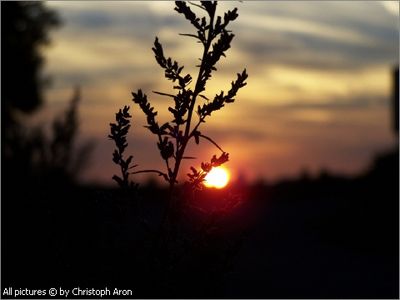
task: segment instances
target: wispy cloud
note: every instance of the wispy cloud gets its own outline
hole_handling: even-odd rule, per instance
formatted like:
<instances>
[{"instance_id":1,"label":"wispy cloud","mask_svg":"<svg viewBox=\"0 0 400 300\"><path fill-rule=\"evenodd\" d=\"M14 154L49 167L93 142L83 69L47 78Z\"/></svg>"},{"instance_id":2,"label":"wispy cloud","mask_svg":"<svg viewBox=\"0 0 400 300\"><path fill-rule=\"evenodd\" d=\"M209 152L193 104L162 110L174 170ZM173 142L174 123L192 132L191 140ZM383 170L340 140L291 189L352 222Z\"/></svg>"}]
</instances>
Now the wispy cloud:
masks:
<instances>
[{"instance_id":1,"label":"wispy cloud","mask_svg":"<svg viewBox=\"0 0 400 300\"><path fill-rule=\"evenodd\" d=\"M218 66L219 70L208 85L207 96L212 97L222 89L229 88L231 79L245 66L250 74L248 85L238 97L236 103L228 106L205 125L211 135L215 136L232 155L231 168L244 169L250 174L273 178L296 172L305 167L315 170L322 166L337 171L355 172L367 164L373 153L393 143L389 122L389 102L391 90L391 67L398 62L399 18L391 3L369 2L312 1L304 2L268 1L219 2L219 12L238 6L240 15L231 27L236 36L227 58L222 59ZM71 88L79 83L83 89L83 101L80 109L82 117L82 136L98 139L100 147L92 160L103 162L93 166L87 175L89 179L105 180L111 176L113 164L105 158L112 150L112 145L104 141L108 131L108 125L118 107L127 104L132 106L130 92L142 87L159 110L168 107L167 100L151 94L151 90L172 91L172 86L162 78L163 73L157 65L150 50L156 34L163 43L166 53L185 65L185 71L195 73L201 48L189 38L178 37L177 33L190 32L192 27L173 10L174 2L129 1L115 2L81 2L57 1L46 3L59 12L65 25L53 34L53 45L46 50L46 73L53 76L54 85L46 91L49 113L69 99ZM134 122L131 151L142 165L157 167L157 162L149 154L158 155L153 142L142 126L146 120L134 110ZM212 154L211 147L205 146L204 151L197 147L190 148L199 156ZM109 175L96 178L101 170ZM160 113L159 117L164 121L167 113Z\"/></svg>"}]
</instances>

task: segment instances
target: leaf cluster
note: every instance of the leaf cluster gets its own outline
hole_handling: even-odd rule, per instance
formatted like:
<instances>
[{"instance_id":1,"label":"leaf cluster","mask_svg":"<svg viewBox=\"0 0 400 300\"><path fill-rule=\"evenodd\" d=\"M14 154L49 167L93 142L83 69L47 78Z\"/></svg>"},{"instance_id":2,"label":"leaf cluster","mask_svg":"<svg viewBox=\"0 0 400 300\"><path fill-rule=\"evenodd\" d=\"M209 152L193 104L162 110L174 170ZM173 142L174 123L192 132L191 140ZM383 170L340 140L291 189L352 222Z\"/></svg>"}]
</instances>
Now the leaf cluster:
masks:
<instances>
[{"instance_id":1,"label":"leaf cluster","mask_svg":"<svg viewBox=\"0 0 400 300\"><path fill-rule=\"evenodd\" d=\"M218 159L215 155L209 163L203 163L201 172L193 171L188 178L196 187L203 181L206 174L214 167L228 161L228 154L211 138L202 134L199 130L200 125L205 122L206 117L225 106L225 104L234 102L239 89L245 86L247 77L246 69L237 74L237 79L232 81L230 89L226 92L222 91L211 100L204 94L207 81L211 78L212 72L217 70L216 66L221 58L226 56L226 51L230 48L234 35L227 29L229 24L238 17L237 8L227 12L222 16L216 16L217 1L201 1L199 5L191 2L175 1L175 10L182 15L194 26L196 33L181 34L195 39L203 45L203 53L198 66L199 72L194 82L193 75L183 73L184 67L170 57L166 56L162 45L156 36L152 49L156 61L164 71L165 78L173 83L173 88L177 91L175 95L163 92L153 91L155 94L173 99L173 104L167 108L172 115L172 120L161 125L156 120L157 112L150 103L146 94L140 89L132 94L134 103L138 104L140 108L146 116L146 127L158 138L157 145L168 172L164 172L152 170L165 178L172 189L176 182L182 160L192 158L184 155L186 148L192 137L198 145L201 137L210 142L223 153ZM114 130L121 130L120 134L112 137L116 141L121 140L125 141L119 146L116 142L117 148L114 157L116 163L121 165L122 172L127 169L126 161L122 159L123 146L126 141L125 137L129 126L119 128L127 119L122 110L122 117L114 126ZM195 6L205 12L205 16L199 17L189 6ZM197 121L193 120L196 104L197 102Z\"/></svg>"},{"instance_id":2,"label":"leaf cluster","mask_svg":"<svg viewBox=\"0 0 400 300\"><path fill-rule=\"evenodd\" d=\"M176 84L172 87L178 90L176 95L155 91L154 93L174 99L174 105L168 108L173 117L172 121L159 126L155 119L156 113L149 103L145 94L140 90L136 93L132 93L134 102L138 104L147 117L147 128L154 134L158 135L158 146L161 156L166 162L170 183L175 182L178 173L181 160L185 158L184 151L190 139L194 137L196 144L199 144L199 137L203 137L222 150L212 139L202 135L198 129L201 123L205 122L205 118L215 111L220 109L227 103L232 103L239 89L246 85L247 74L245 70L237 75L237 79L232 82L230 90L226 93L222 91L211 100L201 93L205 91L206 82L210 79L212 72L216 70L217 63L230 47L231 42L234 36L226 27L238 17L237 9L226 12L223 17L216 15L217 2L201 1L200 5L189 2L189 4L177 0L175 10L186 18L195 28L198 34L180 34L194 38L203 45L203 55L200 59L199 72L194 88L190 87L193 77L189 74L183 74L184 67L179 65L177 61L165 56L164 49L156 36L153 49L156 61L164 70L164 77ZM191 129L194 106L199 97L207 102L197 106L198 120ZM206 12L206 16L199 18L196 14L188 5L194 5ZM175 159L174 169L169 167L168 159Z\"/></svg>"},{"instance_id":3,"label":"leaf cluster","mask_svg":"<svg viewBox=\"0 0 400 300\"><path fill-rule=\"evenodd\" d=\"M122 177L115 175L111 178L118 183L121 188L127 188L134 185L133 182L129 183L129 170L137 166L135 165L131 165L133 157L132 155L125 159L124 156L124 151L128 145L126 137L130 128L130 120L131 116L129 113L129 106L124 106L124 108L119 110L115 117L116 123L110 123L110 134L107 136L114 141L116 148L113 153L113 162L120 166Z\"/></svg>"},{"instance_id":4,"label":"leaf cluster","mask_svg":"<svg viewBox=\"0 0 400 300\"><path fill-rule=\"evenodd\" d=\"M223 164L228 161L229 161L229 154L225 152L224 152L217 158L215 154L210 161L205 163L203 161L201 164L201 169L199 170L193 167L189 168L191 169L191 173L188 173L187 176L189 177L189 181L194 189L200 190L203 186L203 183L207 174L211 171L212 168L221 166Z\"/></svg>"},{"instance_id":5,"label":"leaf cluster","mask_svg":"<svg viewBox=\"0 0 400 300\"><path fill-rule=\"evenodd\" d=\"M238 72L236 81L231 81L231 88L225 96L223 91L214 97L213 101L202 105L202 106L198 105L197 113L201 121L205 120L206 116L210 116L212 112L220 109L227 103L233 103L235 99L233 98L237 95L238 90L246 85L245 81L248 76L245 69L241 74Z\"/></svg>"}]
</instances>

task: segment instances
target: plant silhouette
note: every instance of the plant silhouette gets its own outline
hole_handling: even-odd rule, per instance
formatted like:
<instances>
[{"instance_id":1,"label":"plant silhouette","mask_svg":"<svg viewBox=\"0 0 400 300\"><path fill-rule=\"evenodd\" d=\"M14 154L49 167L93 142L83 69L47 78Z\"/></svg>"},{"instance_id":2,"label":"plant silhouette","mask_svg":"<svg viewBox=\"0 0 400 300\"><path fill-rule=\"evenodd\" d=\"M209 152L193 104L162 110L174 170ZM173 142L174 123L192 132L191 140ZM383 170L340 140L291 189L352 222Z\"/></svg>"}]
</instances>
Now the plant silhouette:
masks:
<instances>
[{"instance_id":1,"label":"plant silhouette","mask_svg":"<svg viewBox=\"0 0 400 300\"><path fill-rule=\"evenodd\" d=\"M87 163L92 144L86 144L81 147L75 146L79 128L78 115L78 107L80 100L80 93L78 89L74 92L69 105L62 115L56 117L52 123L51 129L47 134L44 126L37 125L33 127L24 124L26 115L35 113L43 103L42 90L49 78L43 78L42 69L45 58L42 53L43 47L51 44L50 31L62 25L60 18L56 11L50 9L40 2L8 2L2 4L2 68L2 72L7 75L2 77L2 99L1 104L2 126L1 130L3 143L2 152L7 184L4 186L19 185L22 173L33 186L47 181L59 184L65 182L75 182L79 173Z\"/></svg>"},{"instance_id":2,"label":"plant silhouette","mask_svg":"<svg viewBox=\"0 0 400 300\"><path fill-rule=\"evenodd\" d=\"M200 171L193 167L188 175L189 181L193 189L201 189L206 175L214 167L221 165L229 160L229 154L222 149L213 139L200 131L201 126L212 113L219 110L229 103L233 103L239 90L246 85L247 74L245 68L231 84L231 88L226 92L222 91L211 99L205 95L207 81L211 79L213 72L217 70L217 64L221 58L225 57L234 36L228 29L228 25L238 17L237 8L226 12L223 17L216 15L217 1L202 1L198 4L189 2L175 1L175 10L186 18L196 30L195 34L190 33L180 34L181 36L193 38L203 46L203 50L197 77L183 73L184 67L170 57L166 58L162 45L156 36L152 50L157 62L164 71L165 78L173 82L176 95L157 91L152 92L158 95L170 98L174 104L167 108L172 115L172 120L161 124L157 121L157 112L148 99L147 95L140 89L136 92L132 92L133 100L141 109L145 115L147 120L146 128L157 137L157 146L164 162L166 170L131 170L137 167L133 162L133 157L124 158L123 153L128 144L126 139L130 126L129 106L126 106L116 114L116 123L110 123L111 131L109 138L115 142L116 148L113 154L113 161L120 166L121 176L114 175L113 179L123 188L135 185L129 180L130 175L142 173L155 173L164 178L169 183L169 200L166 212L167 217L175 200L173 196L182 161L194 158L186 155L187 147L192 140L197 144L203 139L213 144L222 154L214 155L209 162L202 162ZM206 14L202 18L198 17L188 4L201 9Z\"/></svg>"},{"instance_id":3,"label":"plant silhouette","mask_svg":"<svg viewBox=\"0 0 400 300\"><path fill-rule=\"evenodd\" d=\"M89 142L79 146L77 144L77 140L79 128L78 115L78 108L81 98L79 89L77 87L72 96L69 105L61 114L53 119L50 133L46 135L45 128L39 125L29 128L22 124L15 125L7 129L9 134L4 138L3 154L4 164L7 171L7 181L14 185L20 177L22 172L27 176L32 185L42 184L44 183L54 185L76 183L79 173L86 167L89 162L89 157L94 145Z\"/></svg>"}]
</instances>

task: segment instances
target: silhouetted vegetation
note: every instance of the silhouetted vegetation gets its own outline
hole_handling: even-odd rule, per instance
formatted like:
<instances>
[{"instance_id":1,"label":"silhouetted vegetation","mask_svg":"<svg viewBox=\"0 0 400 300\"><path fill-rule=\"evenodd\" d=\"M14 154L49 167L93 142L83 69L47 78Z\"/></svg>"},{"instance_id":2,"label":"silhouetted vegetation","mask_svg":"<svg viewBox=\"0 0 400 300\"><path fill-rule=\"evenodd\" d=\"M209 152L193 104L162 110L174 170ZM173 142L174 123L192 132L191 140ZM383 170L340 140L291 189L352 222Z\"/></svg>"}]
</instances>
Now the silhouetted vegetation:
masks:
<instances>
[{"instance_id":1,"label":"silhouetted vegetation","mask_svg":"<svg viewBox=\"0 0 400 300\"><path fill-rule=\"evenodd\" d=\"M116 116L116 123L111 123L111 132L109 136L110 139L114 140L116 147L113 154L113 161L120 166L121 170L122 178L116 175L113 176L113 179L119 184L121 188L126 188L135 186L133 182L129 182L129 177L130 175L129 170L136 166L130 165L134 156L130 155L127 159L124 159L123 154L125 150L128 145L127 143L126 136L130 127L130 120L131 116L128 111L129 107L125 106L122 110L120 109Z\"/></svg>"},{"instance_id":2,"label":"silhouetted vegetation","mask_svg":"<svg viewBox=\"0 0 400 300\"><path fill-rule=\"evenodd\" d=\"M183 67L170 58L165 58L162 46L156 37L153 49L157 63L164 69L165 77L175 83L173 88L177 90L177 95L160 92L153 92L159 95L174 99L174 106L168 108L173 117L172 121L164 123L160 126L156 119L157 113L148 101L147 96L139 89L137 93L132 93L134 102L139 106L147 118L147 127L157 138L157 144L160 154L166 165L166 172L155 170L142 170L129 173L134 174L146 172L155 172L164 178L169 183L171 194L177 181L182 160L192 158L185 155L186 147L193 138L198 145L201 137L210 142L222 152L218 159L215 155L211 160L211 163L203 163L200 171L195 170L192 166L192 173L187 175L195 188L199 188L212 167L221 165L228 160L228 153L224 152L218 144L209 137L202 134L199 130L201 124L206 122L206 118L216 111L221 109L225 104L234 102L237 91L246 85L245 81L248 76L245 69L241 74L237 74L237 79L232 82L230 90L226 94L223 90L211 101L204 95L207 81L211 78L212 72L217 70L216 65L221 57L225 57L234 36L226 27L238 17L237 9L225 13L224 17L216 16L217 1L202 1L200 5L189 3L198 7L207 13L208 18L203 16L200 20L185 2L177 1L175 9L178 13L183 14L197 30L197 34L180 34L194 38L203 45L203 54L200 59L199 72L194 84L194 88L190 88L193 78L190 74L182 75ZM116 142L117 148L122 150L121 146L126 144L126 136L130 126L124 118L130 117L128 113L129 107L125 106L123 110L118 113L116 117L118 124L111 124L111 133L110 138ZM114 155L114 162L122 166L122 179L116 175L112 178L121 185L125 185L128 177L126 171L132 161L132 155L125 161L121 160L120 150L115 150ZM194 122L192 118L199 97L207 102L197 105L198 120Z\"/></svg>"},{"instance_id":3,"label":"silhouetted vegetation","mask_svg":"<svg viewBox=\"0 0 400 300\"><path fill-rule=\"evenodd\" d=\"M136 202L122 190L97 187L58 189L50 187L46 189L16 190L9 197L13 198L12 206L3 204L2 286L25 286L49 288L55 285L70 288L77 286L131 288L137 298L377 298L398 298L398 150L378 158L367 173L354 178L347 178L326 173L316 177L288 180L275 185L242 186L239 191L245 201L234 210L230 209L230 198L223 195L239 192L234 185L224 190L207 189L199 192L192 205L198 206L180 222L179 239L182 245L173 244L173 249L164 248L162 253L156 245L157 230L167 189L142 186L140 190L140 201ZM224 219L219 213L227 207ZM24 198L24 210L18 203Z\"/></svg>"},{"instance_id":4,"label":"silhouetted vegetation","mask_svg":"<svg viewBox=\"0 0 400 300\"><path fill-rule=\"evenodd\" d=\"M60 25L59 16L53 11L48 9L41 2L8 2L2 4L2 74L2 135L2 157L4 169L7 174L6 182L12 186L18 187L23 177L26 184L33 185L54 182L70 182L76 179L77 175L87 163L91 145L87 144L80 148L76 148L76 138L79 125L77 111L80 98L78 89L71 100L70 107L66 109L63 115L57 116L53 122L50 134L46 134L45 128L41 126L30 127L25 124L25 113L33 113L42 103L42 89L45 82L41 70L44 60L41 53L42 47L50 43L49 34L50 30Z\"/></svg>"},{"instance_id":5,"label":"silhouetted vegetation","mask_svg":"<svg viewBox=\"0 0 400 300\"><path fill-rule=\"evenodd\" d=\"M198 34L181 34L195 39L203 45L203 54L200 59L199 72L194 84L194 89L190 85L193 79L191 74L181 74L184 68L170 58L165 57L163 48L157 37L152 48L157 62L165 72L165 77L175 84L173 88L177 90L177 95L154 91L155 94L173 99L175 105L168 108L174 119L161 125L156 120L157 113L148 100L147 95L139 89L136 93L132 93L134 102L138 105L146 116L147 123L146 127L157 137L157 145L166 167L166 171L154 170L132 170L138 166L133 164L133 155L124 158L124 152L127 146L127 136L130 126L129 106L126 106L116 114L116 123L110 123L111 131L109 137L116 145L113 155L113 161L120 166L122 176L114 175L113 179L124 189L135 186L129 179L131 175L142 173L155 173L164 178L169 185L168 196L161 199L165 202L161 207L163 211L159 227L149 240L154 245L147 251L158 259L150 258L147 262L148 268L152 269L154 274L170 278L182 271L182 261L189 259L191 263L209 263L211 258L203 253L197 253L193 250L211 251L207 244L211 240L212 231L220 230L217 225L224 216L224 211L231 211L240 201L232 196L221 208L210 210L201 209L205 214L196 224L187 219L193 212L194 193L202 189L204 179L208 172L228 161L229 155L211 138L201 133L200 127L212 113L222 108L225 104L234 102L237 92L246 85L245 81L248 76L245 70L237 75L237 79L232 82L230 90L226 94L223 90L211 100L205 95L206 84L220 59L227 51L234 36L226 27L238 17L237 9L226 12L223 18L216 15L217 2L202 1L200 5L188 2L206 12L207 17L198 18L186 3L177 0L175 10L189 20L196 30ZM201 170L197 170L192 166L189 175L189 184L182 188L179 196L175 190L182 160L194 158L186 155L185 151L191 140L198 144L201 138L210 142L222 152L219 156L214 155L209 162L201 162ZM224 257L222 261L213 261L213 268L220 268L214 276L221 276L232 257L229 253L235 246L235 241L230 241L229 248L227 241L222 239L220 253L213 254ZM194 112L197 104L197 120L194 122ZM210 272L211 268L206 268L201 272ZM198 229L190 228L199 225ZM215 283L220 279L214 278ZM201 97L203 103L199 103Z\"/></svg>"},{"instance_id":6,"label":"silhouetted vegetation","mask_svg":"<svg viewBox=\"0 0 400 300\"><path fill-rule=\"evenodd\" d=\"M324 172L317 176L306 175L281 181L273 185L260 182L256 184L233 183L224 189L198 189L210 168L225 162L228 158L226 151L201 164L201 170L191 169L189 184L177 184L174 175L178 158L185 159L184 146L191 140L198 143L202 138L216 144L213 140L199 131L199 127L210 114L233 100L235 92L244 84L245 73L239 74L230 91L220 94L208 102L201 87L209 79L215 59L213 51L205 51L208 63L200 73L199 88L189 92L188 77L181 75L182 68L162 55L161 46L156 38L154 52L167 77L176 83L178 92L170 109L175 120L160 126L143 92L134 94L134 98L150 119L147 125L157 138L161 157L166 162L167 172L156 171L176 190L170 198L171 186L163 188L154 181L137 189L130 176L137 171L132 156L126 155L127 139L131 118L128 107L121 108L111 126L110 136L116 147L112 158L121 170L121 175L113 178L122 188L82 185L76 180L79 169L88 160L85 148L77 151L78 111L80 92L76 89L66 110L54 120L48 135L42 127L28 128L18 121L1 129L8 134L2 136L2 289L9 287L37 289L64 288L132 289L134 298L399 298L399 156L398 147L376 157L369 168L355 177L346 177ZM177 8L196 28L197 34L188 36L207 43L206 30L210 30L210 24L197 17L186 3L177 2ZM221 42L216 42L212 49L226 49L232 34L221 29L238 13L234 9L223 18L214 17L214 30L220 28ZM210 18L215 12L216 2L201 2L201 8ZM197 106L197 121L191 128L188 112L195 112L195 98L204 102ZM169 199L174 202L174 209L167 209ZM6 14L7 4L2 3L2 15ZM164 226L166 210L170 221Z\"/></svg>"},{"instance_id":7,"label":"silhouetted vegetation","mask_svg":"<svg viewBox=\"0 0 400 300\"><path fill-rule=\"evenodd\" d=\"M88 161L88 156L92 146L87 144L79 148L76 143L78 127L78 106L81 94L76 90L67 109L55 118L49 131L43 126L33 126L26 123L26 116L35 112L42 103L42 90L44 82L41 71L44 60L41 53L42 47L49 43L48 31L60 24L58 16L39 2L2 2L1 6L2 22L2 145L1 153L2 163L2 198L2 269L15 288L19 285L15 277L24 278L25 274L35 281L35 275L22 271L19 267L29 267L43 253L47 253L52 238L52 218L62 206L61 195L74 186L79 173ZM43 243L38 245L38 239ZM47 198L50 194L52 199Z\"/></svg>"},{"instance_id":8,"label":"silhouetted vegetation","mask_svg":"<svg viewBox=\"0 0 400 300\"><path fill-rule=\"evenodd\" d=\"M89 161L89 154L93 144L87 143L80 147L76 146L77 131L79 126L77 112L78 106L80 99L79 90L76 90L71 100L70 105L62 115L56 117L52 124L50 135L46 135L44 127L38 126L30 128L21 124L14 124L6 129L7 134L3 139L2 154L3 162L3 166L7 173L5 180L8 184L17 188L22 178L29 185L44 185L62 183L74 183L80 173Z\"/></svg>"},{"instance_id":9,"label":"silhouetted vegetation","mask_svg":"<svg viewBox=\"0 0 400 300\"><path fill-rule=\"evenodd\" d=\"M42 99L41 88L45 81L40 72L43 64L43 59L40 48L49 43L49 30L57 27L60 23L58 16L52 11L45 7L42 2L21 2L11 1L6 3L2 3L1 23L2 55L2 72L8 76L2 76L2 116L4 117L8 109L16 109L26 112L31 112L38 108L43 101Z\"/></svg>"}]
</instances>

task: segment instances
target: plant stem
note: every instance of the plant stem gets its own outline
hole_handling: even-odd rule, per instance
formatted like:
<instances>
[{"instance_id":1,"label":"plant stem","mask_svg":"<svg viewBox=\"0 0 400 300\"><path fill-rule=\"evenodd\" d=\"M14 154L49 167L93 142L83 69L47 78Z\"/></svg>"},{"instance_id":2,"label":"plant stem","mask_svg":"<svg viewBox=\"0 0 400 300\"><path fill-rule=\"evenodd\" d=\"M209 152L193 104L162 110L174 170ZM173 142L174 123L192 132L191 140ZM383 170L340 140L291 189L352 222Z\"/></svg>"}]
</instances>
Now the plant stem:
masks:
<instances>
[{"instance_id":1,"label":"plant stem","mask_svg":"<svg viewBox=\"0 0 400 300\"><path fill-rule=\"evenodd\" d=\"M185 129L184 138L180 150L177 154L175 168L174 166L173 178L176 180L183 155L190 138L191 138L190 132L191 122L193 112L197 97L200 92L200 85L202 74L204 71L204 62L208 53L212 40L213 25L214 21L215 11L210 15L210 29L209 27L207 42L204 48L200 67L196 82L195 88L190 105L188 112L188 116Z\"/></svg>"},{"instance_id":2,"label":"plant stem","mask_svg":"<svg viewBox=\"0 0 400 300\"><path fill-rule=\"evenodd\" d=\"M204 61L206 60L213 37L213 26L214 22L215 10L210 15L210 26L208 32L207 42L204 47L201 63L195 86L195 89L193 94L188 112L188 116L185 129L183 140L180 148L177 147L177 150L175 164L172 176L170 179L169 192L169 196L167 205L161 226L163 228L168 220L168 217L173 206L174 206L173 199L173 193L181 162L187 145L192 135L190 134L191 120L197 97L200 92L201 86L201 79L205 68Z\"/></svg>"}]
</instances>

